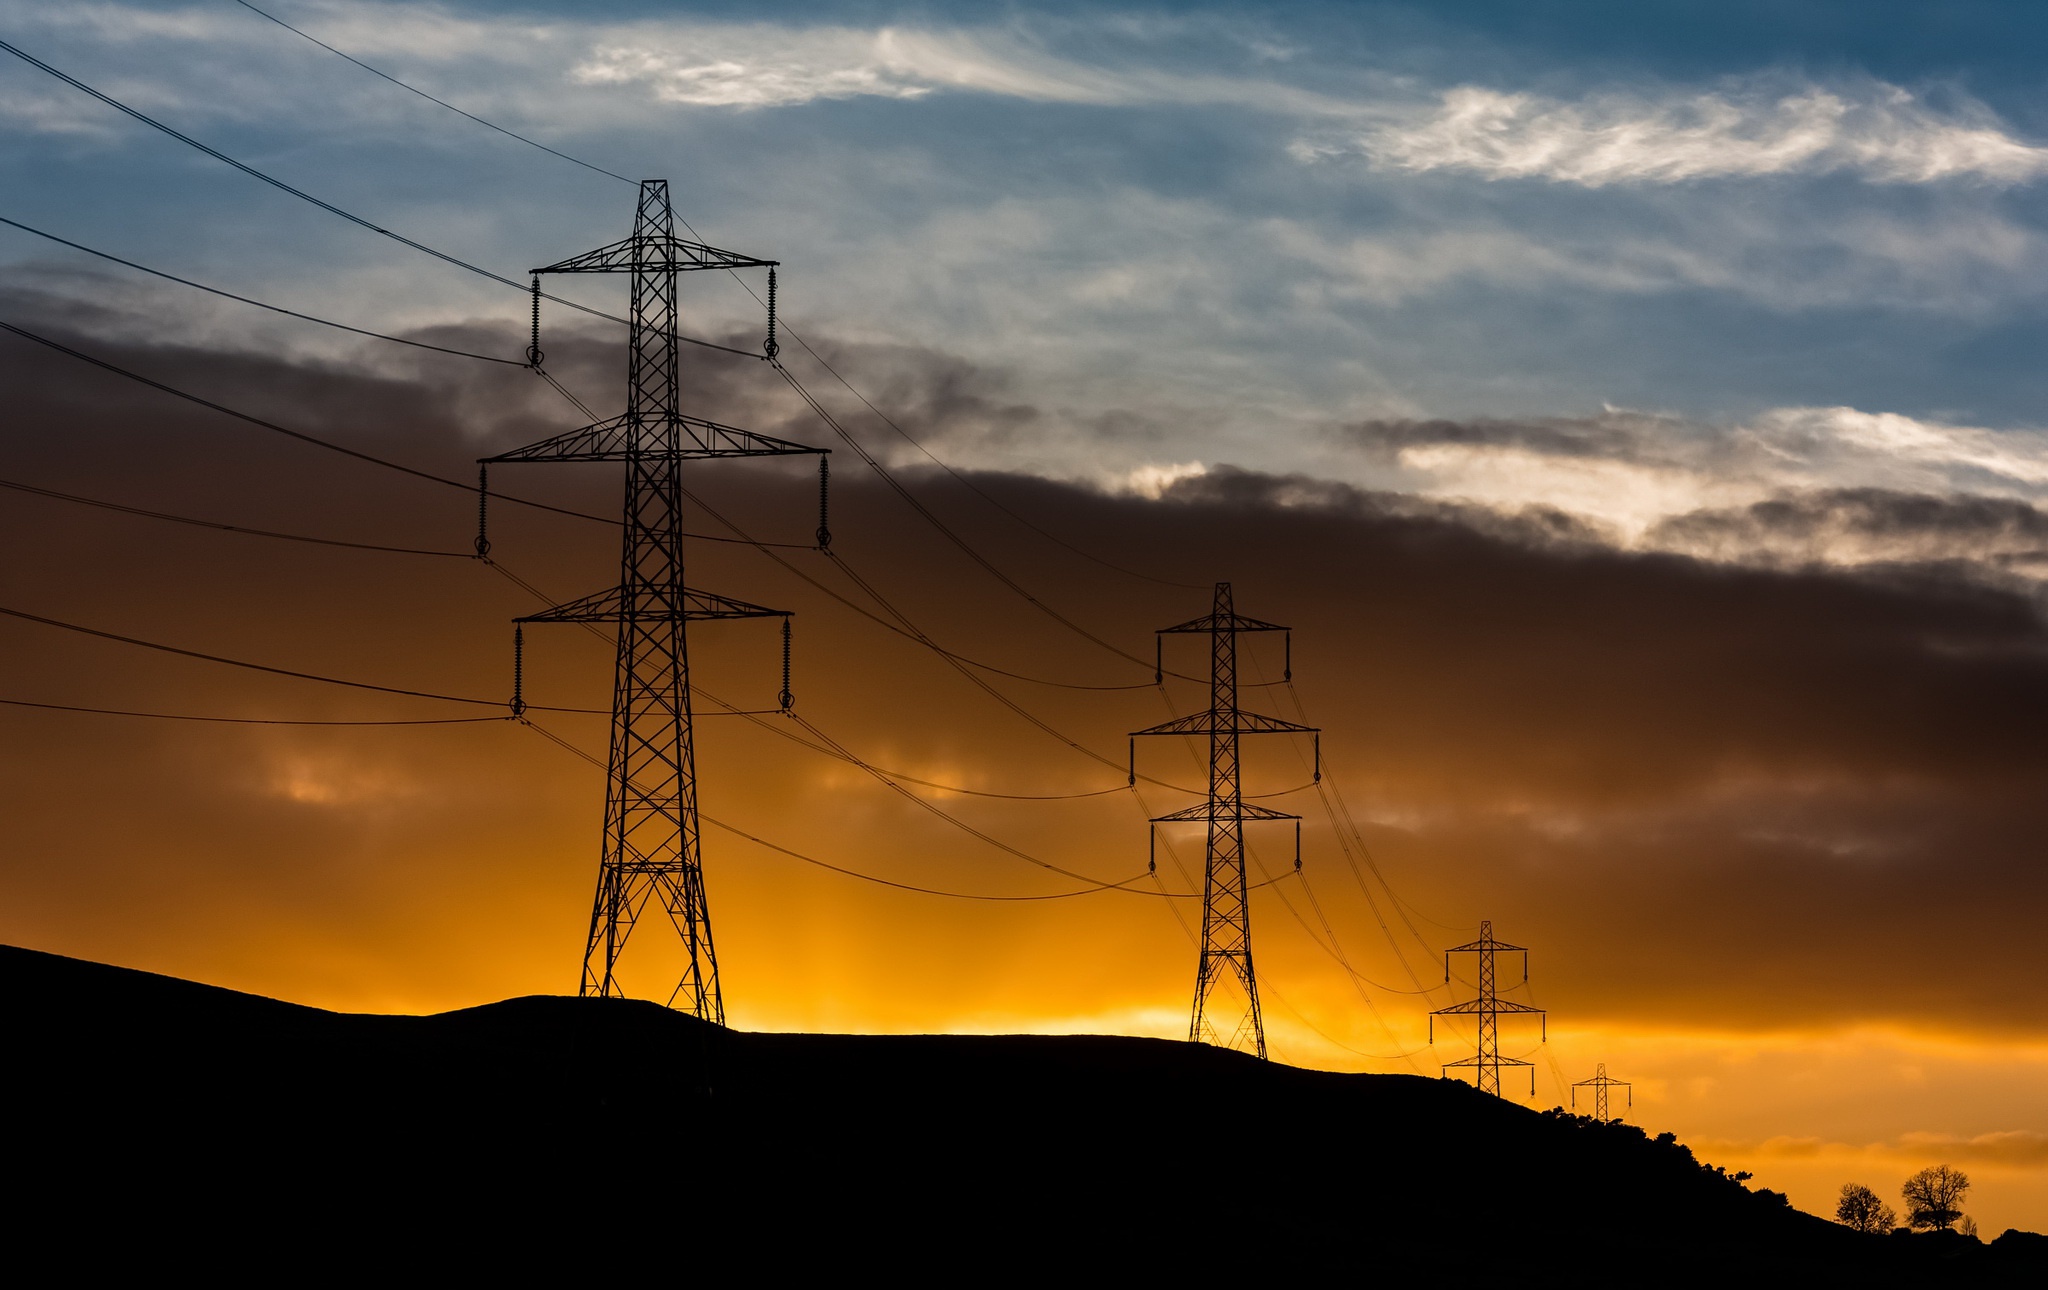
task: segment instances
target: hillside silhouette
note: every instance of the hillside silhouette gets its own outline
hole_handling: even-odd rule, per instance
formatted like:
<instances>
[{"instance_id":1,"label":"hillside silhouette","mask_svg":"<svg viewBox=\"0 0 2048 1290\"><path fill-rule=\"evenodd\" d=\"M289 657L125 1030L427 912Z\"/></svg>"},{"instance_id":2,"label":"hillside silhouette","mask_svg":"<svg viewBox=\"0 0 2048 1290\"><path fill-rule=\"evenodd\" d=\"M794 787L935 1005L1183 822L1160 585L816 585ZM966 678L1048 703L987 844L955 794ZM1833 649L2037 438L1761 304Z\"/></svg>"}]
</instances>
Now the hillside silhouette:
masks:
<instances>
[{"instance_id":1,"label":"hillside silhouette","mask_svg":"<svg viewBox=\"0 0 2048 1290\"><path fill-rule=\"evenodd\" d=\"M1282 1282L1309 1275L1488 1272L1545 1285L1610 1274L1637 1284L1685 1284L1767 1273L1779 1284L2041 1284L2048 1238L1862 1237L1704 1167L1679 1143L1492 1099L1452 1080L1313 1072L1174 1041L1106 1037L765 1035L719 1029L650 1003L537 996L428 1017L339 1014L126 969L0 946L10 1026L7 1086L18 1231L69 1240L81 1229L145 1232L168 1254L263 1262L265 1250L321 1248L345 1262L398 1242L481 1266L616 1232L637 1232L628 1265L642 1267L648 1240L673 1242L684 1265L768 1277L797 1268L881 1269L965 1281L1243 1272Z\"/></svg>"}]
</instances>

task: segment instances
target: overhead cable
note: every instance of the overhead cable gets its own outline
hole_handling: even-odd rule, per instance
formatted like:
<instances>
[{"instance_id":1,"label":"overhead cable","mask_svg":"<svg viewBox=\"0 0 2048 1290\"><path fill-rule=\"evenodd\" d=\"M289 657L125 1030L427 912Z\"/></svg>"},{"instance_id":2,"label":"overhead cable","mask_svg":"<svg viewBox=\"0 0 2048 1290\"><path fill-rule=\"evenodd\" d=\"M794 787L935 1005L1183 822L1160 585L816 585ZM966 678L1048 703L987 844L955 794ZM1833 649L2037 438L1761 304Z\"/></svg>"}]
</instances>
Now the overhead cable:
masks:
<instances>
[{"instance_id":1,"label":"overhead cable","mask_svg":"<svg viewBox=\"0 0 2048 1290\"><path fill-rule=\"evenodd\" d=\"M74 713L206 723L322 727L374 727L458 725L512 721L511 715L475 717L408 719L302 719L237 717L156 712L54 703L0 697L0 705Z\"/></svg>"},{"instance_id":2,"label":"overhead cable","mask_svg":"<svg viewBox=\"0 0 2048 1290\"><path fill-rule=\"evenodd\" d=\"M704 822L768 849L812 865L867 882L920 894L951 898L998 902L1030 902L1064 899L1097 894L1103 890L1124 889L1123 885L1101 884L1088 880L1092 885L1070 891L1032 895L997 895L944 890L905 883L868 874L830 863L769 841L751 833L700 813L700 817ZM602 760L531 720L521 720L523 724L566 751L601 770L609 770ZM1161 895L1169 899L1187 898L1181 894L1161 891Z\"/></svg>"},{"instance_id":3,"label":"overhead cable","mask_svg":"<svg viewBox=\"0 0 2048 1290\"><path fill-rule=\"evenodd\" d=\"M357 66L393 84L485 127L581 167L629 184L636 182L620 174L577 158L486 120L359 60L303 30L244 0L236 0L239 4L262 17Z\"/></svg>"},{"instance_id":4,"label":"overhead cable","mask_svg":"<svg viewBox=\"0 0 2048 1290\"><path fill-rule=\"evenodd\" d=\"M421 479L474 494L477 485L414 468L271 422L156 380L5 321L0 321L0 329L130 380L222 414L313 445ZM491 496L515 505L584 520L617 526L621 521L508 494L493 492ZM807 543L765 543L754 538L734 539L716 535L691 533L684 536L705 541L809 550ZM291 539L293 535L237 527L234 531ZM136 509L134 513L174 521L177 517ZM51 496L93 504L86 499L50 492ZM339 543L388 550L399 549L365 544ZM419 554L453 554L423 551Z\"/></svg>"},{"instance_id":5,"label":"overhead cable","mask_svg":"<svg viewBox=\"0 0 2048 1290\"><path fill-rule=\"evenodd\" d=\"M373 331L264 302L191 280L95 249L0 215L0 223L116 264L210 294L276 313L362 336L450 355L516 367L527 366L522 361L452 348Z\"/></svg>"},{"instance_id":6,"label":"overhead cable","mask_svg":"<svg viewBox=\"0 0 2048 1290\"><path fill-rule=\"evenodd\" d=\"M474 493L475 485L411 467L268 421L148 377L0 319L0 329L7 332L148 387L270 431L333 452L467 493ZM526 507L580 519L616 525L620 521L500 493L501 499Z\"/></svg>"},{"instance_id":7,"label":"overhead cable","mask_svg":"<svg viewBox=\"0 0 2048 1290\"><path fill-rule=\"evenodd\" d=\"M306 543L380 552L460 559L475 559L473 552L401 547L281 532L236 525L155 511L1 479L0 487L29 494L136 516L226 532Z\"/></svg>"},{"instance_id":8,"label":"overhead cable","mask_svg":"<svg viewBox=\"0 0 2048 1290\"><path fill-rule=\"evenodd\" d=\"M1 39L0 50L11 54L117 110L249 176L356 225L446 263L528 294L531 284L502 275L381 226L232 157L96 89ZM627 319L566 298L543 292L542 298L598 318L629 325ZM763 355L676 333L670 333L678 341L759 361Z\"/></svg>"}]
</instances>

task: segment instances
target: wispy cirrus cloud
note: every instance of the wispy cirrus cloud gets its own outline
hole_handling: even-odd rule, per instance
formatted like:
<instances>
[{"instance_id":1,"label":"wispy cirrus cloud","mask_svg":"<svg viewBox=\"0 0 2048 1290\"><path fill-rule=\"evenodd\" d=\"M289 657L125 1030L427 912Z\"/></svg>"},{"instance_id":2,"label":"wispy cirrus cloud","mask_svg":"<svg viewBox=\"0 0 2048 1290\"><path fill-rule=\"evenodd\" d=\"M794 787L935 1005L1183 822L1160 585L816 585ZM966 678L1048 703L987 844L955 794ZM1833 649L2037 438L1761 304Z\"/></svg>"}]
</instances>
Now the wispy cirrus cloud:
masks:
<instances>
[{"instance_id":1,"label":"wispy cirrus cloud","mask_svg":"<svg viewBox=\"0 0 2048 1290\"><path fill-rule=\"evenodd\" d=\"M1293 152L1303 160L1358 154L1387 170L1465 172L1491 179L1537 179L1592 188L1623 184L1667 184L1710 179L1849 173L1872 182L1918 184L1961 178L1997 184L2023 184L2048 174L2048 148L2019 139L1988 107L1967 100L1945 113L1900 86L1876 82L1848 89L1809 84L1771 90L1752 88L1656 95L1607 93L1572 101L1469 84L1449 89L1428 110L1342 138L1298 142Z\"/></svg>"}]
</instances>

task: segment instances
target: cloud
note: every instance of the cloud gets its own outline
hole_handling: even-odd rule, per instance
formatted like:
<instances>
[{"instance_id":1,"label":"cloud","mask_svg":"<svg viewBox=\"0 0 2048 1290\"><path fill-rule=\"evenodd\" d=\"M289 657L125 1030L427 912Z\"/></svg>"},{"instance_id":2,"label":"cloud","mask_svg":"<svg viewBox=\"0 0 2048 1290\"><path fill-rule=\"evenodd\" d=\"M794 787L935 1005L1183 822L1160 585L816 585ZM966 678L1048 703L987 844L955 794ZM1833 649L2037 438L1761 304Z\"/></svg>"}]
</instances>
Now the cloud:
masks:
<instances>
[{"instance_id":1,"label":"cloud","mask_svg":"<svg viewBox=\"0 0 2048 1290\"><path fill-rule=\"evenodd\" d=\"M1603 93L1574 102L1471 85L1445 90L1433 110L1403 123L1380 126L1335 143L1298 142L1294 152L1304 160L1356 151L1385 169L1415 172L1460 171L1494 179L1530 178L1591 188L1622 184L1673 184L1692 180L1847 173L1878 183L1923 184L1959 178L2004 185L2028 183L2048 171L2048 149L2016 138L1986 107L1966 100L1957 111L1943 114L1898 86L1877 83L1854 90L1805 86L1780 94L1757 89L1656 96Z\"/></svg>"},{"instance_id":2,"label":"cloud","mask_svg":"<svg viewBox=\"0 0 2048 1290\"><path fill-rule=\"evenodd\" d=\"M1613 542L1631 548L1675 551L1718 561L1860 564L1921 560L1976 560L2009 572L2034 573L2047 537L2041 505L2048 502L2048 431L1988 429L1844 407L1775 408L1741 422L1720 424L1613 408L1588 418L1366 421L1343 428L1339 439L1360 452L1374 477L1406 491L1511 512L1532 507L1559 510L1605 529Z\"/></svg>"}]
</instances>

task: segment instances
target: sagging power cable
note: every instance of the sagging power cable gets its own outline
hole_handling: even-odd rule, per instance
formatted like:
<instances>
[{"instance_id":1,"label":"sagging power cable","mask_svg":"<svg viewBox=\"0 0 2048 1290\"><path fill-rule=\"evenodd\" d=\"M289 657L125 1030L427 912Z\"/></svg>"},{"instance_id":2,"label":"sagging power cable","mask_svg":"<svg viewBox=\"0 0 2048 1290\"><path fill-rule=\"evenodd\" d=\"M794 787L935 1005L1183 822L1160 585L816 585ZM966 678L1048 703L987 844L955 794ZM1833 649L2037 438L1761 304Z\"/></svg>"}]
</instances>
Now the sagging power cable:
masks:
<instances>
[{"instance_id":1,"label":"sagging power cable","mask_svg":"<svg viewBox=\"0 0 2048 1290\"><path fill-rule=\"evenodd\" d=\"M527 366L518 360L477 353L373 331L279 306L210 286L160 270L84 245L0 215L0 223L127 268L246 305L357 335L444 354L515 367Z\"/></svg>"},{"instance_id":2,"label":"sagging power cable","mask_svg":"<svg viewBox=\"0 0 2048 1290\"><path fill-rule=\"evenodd\" d=\"M377 552L460 559L475 559L472 552L403 547L282 532L237 525L156 511L7 480L0 480L0 487L28 494L150 519L251 536Z\"/></svg>"},{"instance_id":3,"label":"sagging power cable","mask_svg":"<svg viewBox=\"0 0 2048 1290\"><path fill-rule=\"evenodd\" d=\"M157 130L249 176L367 230L436 259L524 293L530 291L529 284L495 272L381 226L346 209L311 194L212 147L100 91L2 39L0 51L7 52L139 122ZM629 326L627 319L564 297L542 293L545 299L592 316ZM670 333L677 341L758 361L762 355L679 333Z\"/></svg>"},{"instance_id":4,"label":"sagging power cable","mask_svg":"<svg viewBox=\"0 0 2048 1290\"><path fill-rule=\"evenodd\" d=\"M486 120L378 69L313 36L309 33L244 0L236 0L245 8L362 69L416 95L485 127L578 166L629 184L635 183L625 176L570 155Z\"/></svg>"}]
</instances>

